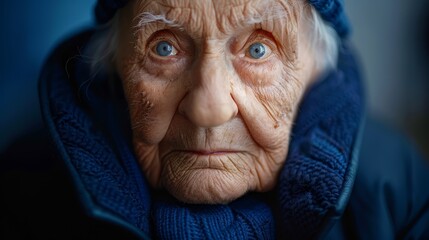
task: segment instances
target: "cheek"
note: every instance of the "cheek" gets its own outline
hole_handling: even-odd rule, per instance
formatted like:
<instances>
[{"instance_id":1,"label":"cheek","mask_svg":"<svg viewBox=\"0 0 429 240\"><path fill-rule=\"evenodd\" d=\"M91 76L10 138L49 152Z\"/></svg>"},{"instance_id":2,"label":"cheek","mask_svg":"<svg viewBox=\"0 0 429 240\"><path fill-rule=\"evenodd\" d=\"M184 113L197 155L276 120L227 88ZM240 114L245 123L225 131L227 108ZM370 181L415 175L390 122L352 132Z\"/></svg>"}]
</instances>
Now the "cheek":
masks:
<instances>
[{"instance_id":1,"label":"cheek","mask_svg":"<svg viewBox=\"0 0 429 240\"><path fill-rule=\"evenodd\" d=\"M131 125L134 138L145 143L150 145L157 144L163 139L170 124L172 118L175 113L181 97L180 87L176 86L177 84L154 77L142 71L137 71L124 77L123 82L125 94L129 106Z\"/></svg>"},{"instance_id":2,"label":"cheek","mask_svg":"<svg viewBox=\"0 0 429 240\"><path fill-rule=\"evenodd\" d=\"M253 167L259 182L255 190L264 191L271 189L275 184L279 171L285 160L287 154L292 123L301 97L305 89L304 79L299 78L280 68L272 68L273 71L266 71L265 74L249 74L251 79L244 83L236 83L234 90L234 98L236 102L244 123L248 130L250 135L260 150L260 154L255 154L257 159ZM299 74L297 71L293 74Z\"/></svg>"},{"instance_id":3,"label":"cheek","mask_svg":"<svg viewBox=\"0 0 429 240\"><path fill-rule=\"evenodd\" d=\"M132 129L134 149L138 160L147 178L154 188L160 185L161 164L159 156L159 144L165 137L167 131L170 127L172 119L175 113L182 94L181 87L177 85L178 81L174 82L166 81L162 79L156 78L142 71L135 70L121 76L123 83L125 95L128 104L130 116L130 124Z\"/></svg>"},{"instance_id":4,"label":"cheek","mask_svg":"<svg viewBox=\"0 0 429 240\"><path fill-rule=\"evenodd\" d=\"M235 83L234 96L243 119L255 141L267 150L285 148L284 144L290 131L291 124L293 120L295 110L303 91L303 84L294 76L280 63L275 64L271 64L269 70L264 70L266 67L257 67L257 69L250 72L245 69L240 69L236 66L240 79L246 79L246 81Z\"/></svg>"},{"instance_id":5,"label":"cheek","mask_svg":"<svg viewBox=\"0 0 429 240\"><path fill-rule=\"evenodd\" d=\"M299 71L291 71L292 66L286 66L278 57L274 57L262 64L249 64L238 61L234 62L234 67L240 81L235 89L239 93L244 88L244 94L237 94L248 100L242 100L243 104L249 105L249 108L256 107L263 111L257 114L268 115L271 124L277 128L285 120L291 120L293 117L293 111L303 91L305 79L299 78Z\"/></svg>"},{"instance_id":6,"label":"cheek","mask_svg":"<svg viewBox=\"0 0 429 240\"><path fill-rule=\"evenodd\" d=\"M273 85L277 79L272 77L276 75L281 73L283 67L277 59L276 57L271 57L270 59L262 64L251 63L240 59L234 59L233 64L234 69L238 76L241 82L249 86L256 87L260 87Z\"/></svg>"}]
</instances>

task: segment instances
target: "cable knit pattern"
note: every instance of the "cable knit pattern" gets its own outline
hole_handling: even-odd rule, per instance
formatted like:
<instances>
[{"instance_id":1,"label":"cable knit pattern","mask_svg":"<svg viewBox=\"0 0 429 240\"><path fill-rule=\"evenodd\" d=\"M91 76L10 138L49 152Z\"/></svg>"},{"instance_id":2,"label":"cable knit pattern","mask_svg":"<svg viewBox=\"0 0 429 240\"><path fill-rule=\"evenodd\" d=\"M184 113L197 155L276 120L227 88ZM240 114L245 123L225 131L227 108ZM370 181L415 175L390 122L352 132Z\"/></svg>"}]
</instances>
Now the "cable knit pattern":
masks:
<instances>
[{"instance_id":1,"label":"cable knit pattern","mask_svg":"<svg viewBox=\"0 0 429 240\"><path fill-rule=\"evenodd\" d=\"M348 35L350 31L350 27L349 22L345 14L343 7L343 0L308 0L314 7L319 13L324 20L331 24L331 25L337 32L339 36L344 38Z\"/></svg>"},{"instance_id":2,"label":"cable knit pattern","mask_svg":"<svg viewBox=\"0 0 429 240\"><path fill-rule=\"evenodd\" d=\"M156 234L159 239L256 239L275 239L274 219L270 207L263 201L252 196L246 196L228 205L190 205L181 203L168 197L162 198L154 202L153 214L156 225Z\"/></svg>"},{"instance_id":3,"label":"cable knit pattern","mask_svg":"<svg viewBox=\"0 0 429 240\"><path fill-rule=\"evenodd\" d=\"M347 50L343 49L340 55L338 70L333 72L324 80L315 85L304 98L293 129L288 157L285 165L281 173L278 189L280 204L282 211L281 216L284 234L295 239L304 239L311 238L319 232L328 211L334 208L343 190L343 185L345 181L347 168L351 160L352 147L357 134L363 111L363 100L360 83L360 79L353 56Z\"/></svg>"},{"instance_id":4,"label":"cable knit pattern","mask_svg":"<svg viewBox=\"0 0 429 240\"><path fill-rule=\"evenodd\" d=\"M86 189L77 189L81 191L87 191L96 205L100 206L110 212L119 216L139 229L149 233L149 190L140 172L138 177L131 176L137 172L131 168L139 168L132 154L123 157L124 153L131 151L127 149L122 149L124 145L112 144L111 132L106 133L89 111L97 111L91 108L89 103L85 102L77 89L85 89L82 83L89 79L88 72L78 67L86 64L80 57L71 59L66 56L76 56L75 52L88 39L83 35L71 40L59 48L65 52L58 52L51 57L49 66L52 70L47 85L49 97L51 116L46 116L53 119L58 134L74 169L79 175L80 180ZM101 115L101 119L109 123L109 116ZM88 93L92 99L96 99L97 95ZM105 108L109 108L109 102L105 102Z\"/></svg>"}]
</instances>

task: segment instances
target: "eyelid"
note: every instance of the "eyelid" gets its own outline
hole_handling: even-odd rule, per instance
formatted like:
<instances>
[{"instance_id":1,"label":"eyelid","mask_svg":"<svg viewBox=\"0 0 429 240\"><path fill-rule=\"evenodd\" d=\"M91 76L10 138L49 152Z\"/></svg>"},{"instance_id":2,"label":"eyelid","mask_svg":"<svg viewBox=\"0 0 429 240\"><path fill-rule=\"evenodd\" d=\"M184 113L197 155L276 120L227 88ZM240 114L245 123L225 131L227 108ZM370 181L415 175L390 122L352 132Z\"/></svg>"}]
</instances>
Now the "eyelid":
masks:
<instances>
[{"instance_id":1,"label":"eyelid","mask_svg":"<svg viewBox=\"0 0 429 240\"><path fill-rule=\"evenodd\" d=\"M265 39L271 41L273 41L274 38L272 34L271 33L261 29L257 29L249 36L247 42L255 42L256 39Z\"/></svg>"},{"instance_id":2,"label":"eyelid","mask_svg":"<svg viewBox=\"0 0 429 240\"><path fill-rule=\"evenodd\" d=\"M144 56L148 57L152 62L156 62L158 64L171 64L176 63L183 60L185 56L186 52L182 50L181 46L179 43L178 39L174 34L167 30L162 30L157 32L156 32L149 37L146 44L146 48ZM162 56L157 53L156 48L158 44L163 41L167 42L172 45L173 50L172 54L166 56Z\"/></svg>"},{"instance_id":3,"label":"eyelid","mask_svg":"<svg viewBox=\"0 0 429 240\"><path fill-rule=\"evenodd\" d=\"M177 55L181 52L181 48L179 42L179 41L175 35L171 32L167 30L160 30L151 35L147 41L147 44L146 49L153 52L159 42L164 41L170 43L173 47L175 49L176 53L175 55L170 55L173 56Z\"/></svg>"},{"instance_id":4,"label":"eyelid","mask_svg":"<svg viewBox=\"0 0 429 240\"><path fill-rule=\"evenodd\" d=\"M258 61L262 61L272 56L273 52L277 46L276 45L271 34L267 32L262 30L258 30L251 34L244 45L242 49L243 52L244 50L243 56L244 56L251 61L257 62ZM250 46L255 43L257 43L258 42L262 44L263 44L266 49L266 55L259 59L255 59L250 56L248 51Z\"/></svg>"},{"instance_id":5,"label":"eyelid","mask_svg":"<svg viewBox=\"0 0 429 240\"><path fill-rule=\"evenodd\" d=\"M254 61L260 61L265 59L269 57L272 53L271 47L268 46L268 45L261 41L255 41L253 42L252 42L248 45L245 48L245 53L244 55L248 58L252 59ZM249 51L251 46L256 43L261 43L265 48L265 55L263 57L256 59L250 55Z\"/></svg>"}]
</instances>

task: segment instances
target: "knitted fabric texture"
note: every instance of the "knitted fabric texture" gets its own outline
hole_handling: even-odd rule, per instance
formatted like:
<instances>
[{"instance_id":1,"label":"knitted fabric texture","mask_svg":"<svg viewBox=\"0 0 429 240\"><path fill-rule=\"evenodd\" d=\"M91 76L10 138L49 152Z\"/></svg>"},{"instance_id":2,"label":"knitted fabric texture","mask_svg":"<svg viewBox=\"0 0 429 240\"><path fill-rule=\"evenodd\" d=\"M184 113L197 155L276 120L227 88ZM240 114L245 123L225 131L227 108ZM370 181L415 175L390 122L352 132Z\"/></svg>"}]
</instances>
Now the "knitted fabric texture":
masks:
<instances>
[{"instance_id":1,"label":"knitted fabric texture","mask_svg":"<svg viewBox=\"0 0 429 240\"><path fill-rule=\"evenodd\" d=\"M343 8L343 0L308 0L308 2L314 6L324 20L330 24L336 31L341 38L346 38L350 31L350 25ZM94 10L96 19L99 24L107 23L114 15L117 9L124 7L129 0L98 0L96 6Z\"/></svg>"},{"instance_id":2,"label":"knitted fabric texture","mask_svg":"<svg viewBox=\"0 0 429 240\"><path fill-rule=\"evenodd\" d=\"M50 58L47 65L49 74L45 92L49 101L48 112L51 114L43 117L53 120L56 129L50 129L51 135L59 135L60 141L56 143L63 158L70 171L80 196L90 195L88 199L82 198L83 204L90 216L94 211L94 206L98 206L97 211L103 211L112 214L145 232L149 232L149 220L150 196L148 187L129 148L131 144L124 144L127 139L123 136L119 136L115 129L119 126L114 122L116 116L112 112L114 105L107 97L108 89L105 82L101 83L90 77L87 61L80 57L74 56L81 56L81 51L92 34L84 33L62 44ZM94 109L102 110L95 114L91 113ZM108 122L110 126L105 126L102 122ZM88 85L93 84L94 89Z\"/></svg>"},{"instance_id":3,"label":"knitted fabric texture","mask_svg":"<svg viewBox=\"0 0 429 240\"><path fill-rule=\"evenodd\" d=\"M332 26L336 31L341 38L345 38L349 35L350 31L350 25L347 17L344 10L343 4L343 0L308 0L314 7L318 11L322 18Z\"/></svg>"},{"instance_id":4,"label":"knitted fabric texture","mask_svg":"<svg viewBox=\"0 0 429 240\"><path fill-rule=\"evenodd\" d=\"M143 176L131 148L126 107L123 97L110 94L109 82L105 76L91 77L86 59L77 57L91 35L86 33L60 47L46 65L50 73L45 85L49 108L44 117L53 121L55 126L50 129L52 135L58 134L57 145L74 178L80 196L91 196L82 202L89 213L96 207L98 212L105 212L122 221L107 219L121 225L127 224L154 238L173 239L274 239L276 232L289 238L304 239L313 237L321 230L328 212L335 206L343 191L344 182L355 176L346 173L351 159L351 152L362 112L362 96L359 77L353 56L346 50L341 51L338 69L328 74L327 78L321 81L309 90L302 103L292 134L288 158L279 178L277 194L247 195L227 205L189 205L181 203L171 197L161 195L151 190ZM280 223L281 228L275 229L276 221Z\"/></svg>"},{"instance_id":5,"label":"knitted fabric texture","mask_svg":"<svg viewBox=\"0 0 429 240\"><path fill-rule=\"evenodd\" d=\"M333 209L344 190L343 185L349 175L348 168L352 159L352 151L363 112L363 96L359 73L356 62L349 49L342 48L339 57L338 70L331 72L326 79L318 82L303 99L292 131L290 147L287 159L279 180L278 189L284 234L295 239L305 239L314 238L323 226L323 220L328 212Z\"/></svg>"},{"instance_id":6,"label":"knitted fabric texture","mask_svg":"<svg viewBox=\"0 0 429 240\"><path fill-rule=\"evenodd\" d=\"M156 237L160 239L239 239L243 240L252 239L275 239L275 221L270 207L264 200L253 195L247 195L227 205L192 205L181 203L169 196L158 197L153 204L153 211Z\"/></svg>"}]
</instances>

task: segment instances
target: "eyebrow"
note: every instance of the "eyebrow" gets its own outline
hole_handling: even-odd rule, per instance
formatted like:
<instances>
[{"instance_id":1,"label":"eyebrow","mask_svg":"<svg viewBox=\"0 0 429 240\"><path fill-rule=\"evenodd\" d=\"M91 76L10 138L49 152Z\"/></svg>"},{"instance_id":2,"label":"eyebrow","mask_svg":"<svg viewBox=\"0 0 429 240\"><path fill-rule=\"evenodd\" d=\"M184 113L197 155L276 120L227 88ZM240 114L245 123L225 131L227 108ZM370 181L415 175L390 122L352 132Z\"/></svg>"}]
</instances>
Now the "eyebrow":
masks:
<instances>
[{"instance_id":1,"label":"eyebrow","mask_svg":"<svg viewBox=\"0 0 429 240\"><path fill-rule=\"evenodd\" d=\"M172 20L165 18L167 17L163 14L153 14L149 12L144 12L142 13L136 17L137 21L138 21L135 27L137 28L141 28L150 23L159 22L163 23L171 27L181 27L183 26L179 24Z\"/></svg>"},{"instance_id":2,"label":"eyebrow","mask_svg":"<svg viewBox=\"0 0 429 240\"><path fill-rule=\"evenodd\" d=\"M247 16L243 18L238 22L236 23L239 26L243 27L247 25L254 25L278 19L282 19L286 20L289 15L289 11L282 6L278 4L273 4L265 8L262 13L258 12L251 13ZM147 25L151 23L162 23L169 27L174 28L184 29L183 25L174 20L168 19L165 14L154 14L150 12L143 12L136 17L137 23L134 28L140 29Z\"/></svg>"}]
</instances>

